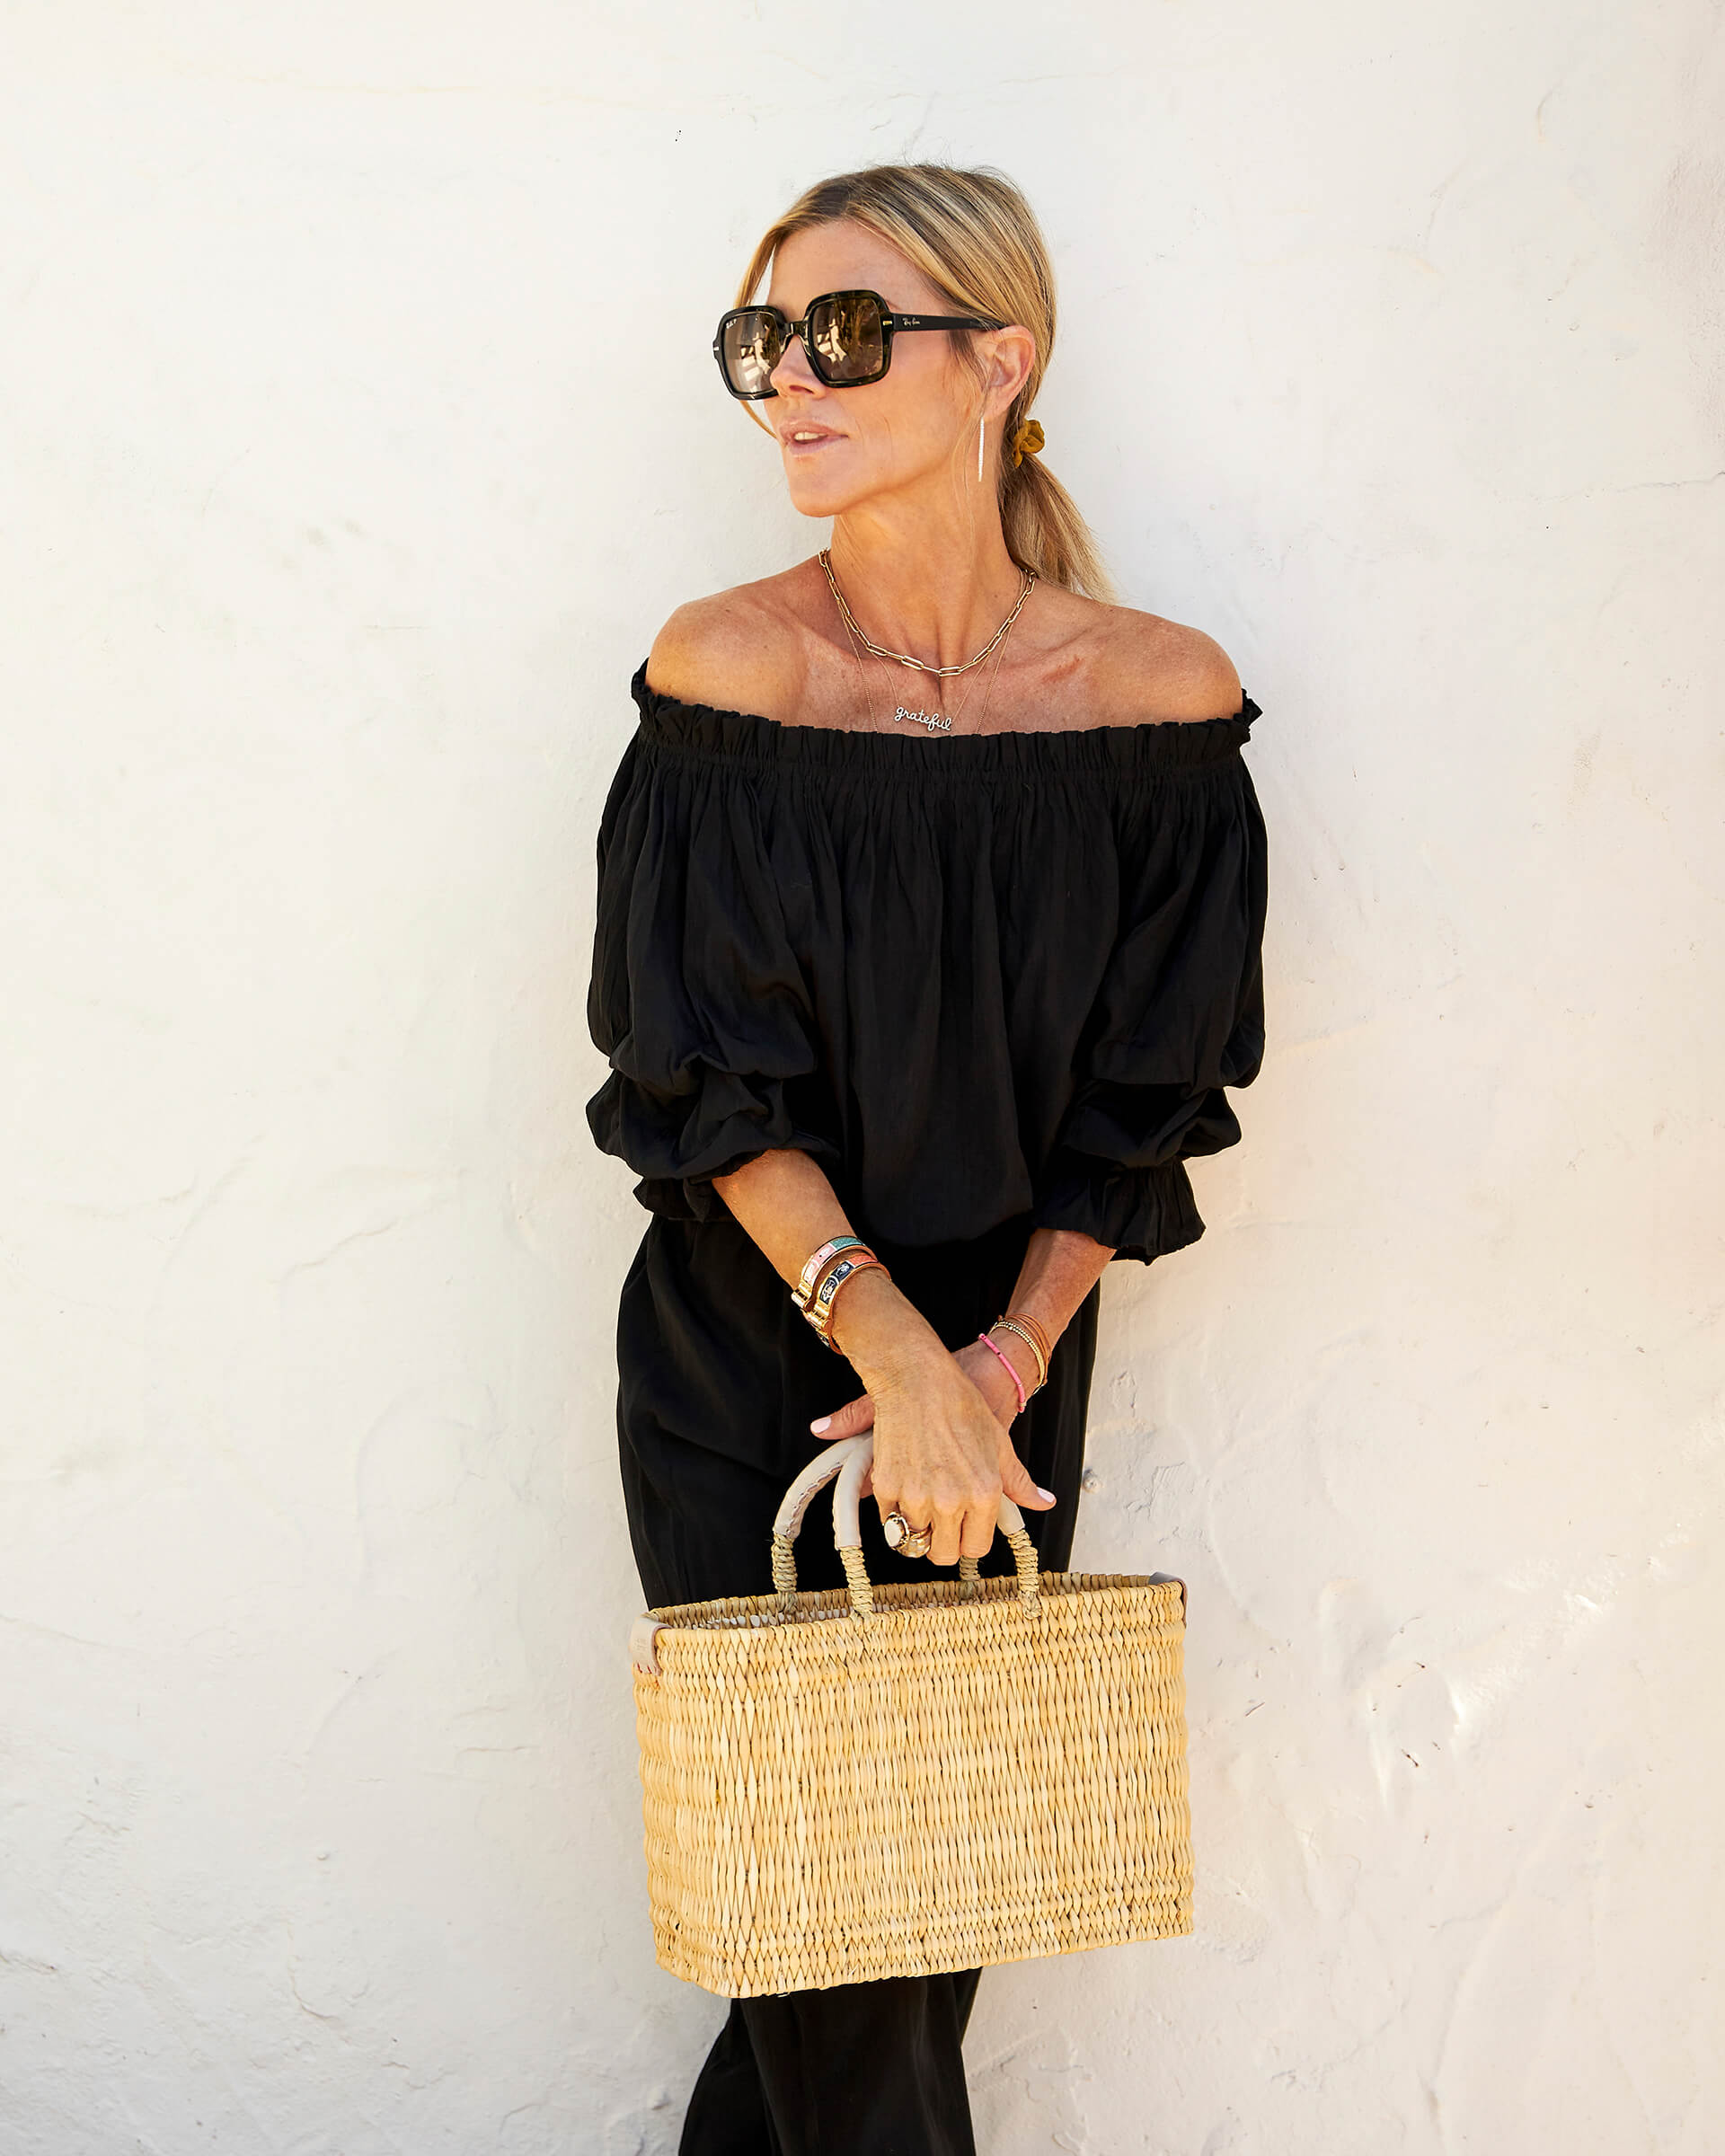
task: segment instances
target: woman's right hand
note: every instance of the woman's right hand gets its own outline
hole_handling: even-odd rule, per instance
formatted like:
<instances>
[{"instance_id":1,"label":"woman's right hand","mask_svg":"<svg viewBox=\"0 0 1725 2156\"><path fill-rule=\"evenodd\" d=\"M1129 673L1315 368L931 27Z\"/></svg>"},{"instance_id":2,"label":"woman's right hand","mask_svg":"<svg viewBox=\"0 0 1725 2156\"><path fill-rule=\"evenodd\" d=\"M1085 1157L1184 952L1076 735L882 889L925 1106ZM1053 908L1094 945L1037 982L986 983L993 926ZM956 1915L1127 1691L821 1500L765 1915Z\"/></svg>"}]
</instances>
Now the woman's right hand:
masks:
<instances>
[{"instance_id":1,"label":"woman's right hand","mask_svg":"<svg viewBox=\"0 0 1725 2156\"><path fill-rule=\"evenodd\" d=\"M835 1316L834 1333L867 1387L866 1397L836 1411L819 1435L829 1441L855 1435L872 1426L876 1443L868 1480L883 1517L896 1507L915 1528L933 1525L929 1562L951 1567L962 1556L982 1558L995 1541L1002 1490L1023 1509L1047 1510L1057 1500L1035 1484L1012 1445L1007 1409L982 1388L998 1383L1016 1409L1016 1394L997 1359L978 1341L950 1352L895 1288L863 1271L847 1287Z\"/></svg>"}]
</instances>

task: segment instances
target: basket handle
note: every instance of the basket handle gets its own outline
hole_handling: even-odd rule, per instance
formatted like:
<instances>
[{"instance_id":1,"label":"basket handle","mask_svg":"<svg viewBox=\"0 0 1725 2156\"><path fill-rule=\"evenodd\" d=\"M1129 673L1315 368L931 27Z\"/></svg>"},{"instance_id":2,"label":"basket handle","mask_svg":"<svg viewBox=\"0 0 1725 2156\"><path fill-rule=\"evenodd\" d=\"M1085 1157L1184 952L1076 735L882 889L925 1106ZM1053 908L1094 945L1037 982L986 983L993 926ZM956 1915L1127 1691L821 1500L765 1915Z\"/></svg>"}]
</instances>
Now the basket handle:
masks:
<instances>
[{"instance_id":1,"label":"basket handle","mask_svg":"<svg viewBox=\"0 0 1725 2156\"><path fill-rule=\"evenodd\" d=\"M835 1441L804 1468L790 1487L774 1519L772 1539L772 1576L782 1602L789 1603L797 1592L793 1542L812 1497L830 1480L838 1478L833 1503L835 1544L843 1564L854 1612L865 1617L873 1614L872 1587L862 1558L860 1517L861 1485L873 1457L873 1435L871 1431L853 1439ZM1013 1549L1022 1604L1035 1607L1040 1592L1037 1554L1017 1505L1003 1492L999 1499L998 1526ZM960 1582L973 1592L980 1583L976 1559L960 1558Z\"/></svg>"}]
</instances>

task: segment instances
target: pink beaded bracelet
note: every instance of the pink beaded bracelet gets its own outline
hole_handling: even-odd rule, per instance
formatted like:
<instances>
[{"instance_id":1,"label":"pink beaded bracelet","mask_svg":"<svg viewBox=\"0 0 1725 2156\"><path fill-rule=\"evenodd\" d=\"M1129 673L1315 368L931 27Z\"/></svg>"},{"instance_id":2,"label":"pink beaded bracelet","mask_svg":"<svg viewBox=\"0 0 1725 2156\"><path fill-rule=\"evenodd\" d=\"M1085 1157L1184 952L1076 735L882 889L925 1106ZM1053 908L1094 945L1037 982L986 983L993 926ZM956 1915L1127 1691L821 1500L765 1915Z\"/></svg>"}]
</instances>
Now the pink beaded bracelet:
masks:
<instances>
[{"instance_id":1,"label":"pink beaded bracelet","mask_svg":"<svg viewBox=\"0 0 1725 2156\"><path fill-rule=\"evenodd\" d=\"M1019 1411L1022 1413L1027 1404L1027 1395L1023 1385L1013 1365L1003 1351L986 1332L979 1332L977 1338L994 1353L1002 1363L1011 1378L1017 1396Z\"/></svg>"}]
</instances>

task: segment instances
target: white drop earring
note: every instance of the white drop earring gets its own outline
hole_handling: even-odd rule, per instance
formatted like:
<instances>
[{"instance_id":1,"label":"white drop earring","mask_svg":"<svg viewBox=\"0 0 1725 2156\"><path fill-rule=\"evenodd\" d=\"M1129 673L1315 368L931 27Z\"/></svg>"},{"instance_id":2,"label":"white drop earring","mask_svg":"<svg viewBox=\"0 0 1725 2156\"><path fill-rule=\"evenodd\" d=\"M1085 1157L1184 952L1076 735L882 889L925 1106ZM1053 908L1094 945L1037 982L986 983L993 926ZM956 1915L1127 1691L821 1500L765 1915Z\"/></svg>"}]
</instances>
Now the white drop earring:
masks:
<instances>
[{"instance_id":1,"label":"white drop earring","mask_svg":"<svg viewBox=\"0 0 1725 2156\"><path fill-rule=\"evenodd\" d=\"M986 415L979 417L978 477L979 483L984 479L984 457Z\"/></svg>"}]
</instances>

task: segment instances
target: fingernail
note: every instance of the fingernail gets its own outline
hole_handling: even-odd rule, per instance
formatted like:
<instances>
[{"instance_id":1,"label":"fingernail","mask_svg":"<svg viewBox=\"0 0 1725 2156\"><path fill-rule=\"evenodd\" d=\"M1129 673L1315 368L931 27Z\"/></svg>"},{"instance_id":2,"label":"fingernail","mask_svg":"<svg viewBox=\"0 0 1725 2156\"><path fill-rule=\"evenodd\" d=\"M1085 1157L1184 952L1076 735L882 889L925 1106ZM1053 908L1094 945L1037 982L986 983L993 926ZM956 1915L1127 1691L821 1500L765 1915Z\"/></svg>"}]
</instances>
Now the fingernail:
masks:
<instances>
[{"instance_id":1,"label":"fingernail","mask_svg":"<svg viewBox=\"0 0 1725 2156\"><path fill-rule=\"evenodd\" d=\"M1038 1486L1038 1495L1050 1503L1057 1502L1055 1493Z\"/></svg>"},{"instance_id":2,"label":"fingernail","mask_svg":"<svg viewBox=\"0 0 1725 2156\"><path fill-rule=\"evenodd\" d=\"M829 1427L832 1418L829 1414L812 1420L809 1427L812 1434L820 1434Z\"/></svg>"}]
</instances>

